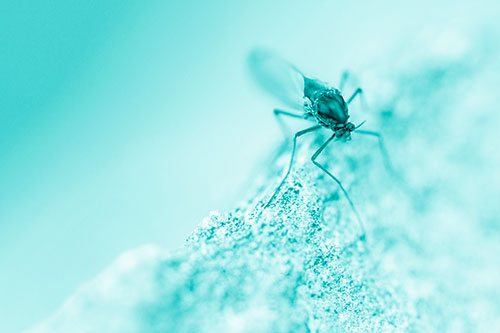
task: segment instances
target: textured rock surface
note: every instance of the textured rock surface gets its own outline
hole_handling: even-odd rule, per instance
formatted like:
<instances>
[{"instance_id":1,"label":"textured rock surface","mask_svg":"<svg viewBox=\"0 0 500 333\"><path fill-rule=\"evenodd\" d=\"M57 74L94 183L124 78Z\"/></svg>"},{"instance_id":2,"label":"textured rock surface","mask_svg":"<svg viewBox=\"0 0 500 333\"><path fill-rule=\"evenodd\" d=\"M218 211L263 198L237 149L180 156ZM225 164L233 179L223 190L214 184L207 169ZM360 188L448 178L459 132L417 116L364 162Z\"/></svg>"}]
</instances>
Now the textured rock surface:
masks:
<instances>
[{"instance_id":1,"label":"textured rock surface","mask_svg":"<svg viewBox=\"0 0 500 333\"><path fill-rule=\"evenodd\" d=\"M479 57L472 51L422 62L408 70L405 64L391 63L401 74L394 76L384 75L383 69L367 74L365 90L375 92L368 98L372 106L366 127L379 128L385 135L397 174L392 176L384 169L375 140L357 135L347 144L333 144L319 159L341 179L363 217L368 234L366 242L359 241L359 226L348 204L333 182L309 161L310 156L326 137L326 133L305 137L301 142L294 170L274 203L262 212L262 207L278 183L289 156L290 141L278 151L267 173L256 177L247 202L242 202L239 209L229 214L213 213L198 226L182 249L172 254L150 246L127 252L97 278L79 289L58 312L31 331L38 332L244 332L434 331L439 332L493 331L500 326L500 267L497 255L500 251L500 231L498 218L499 158L492 145L498 138L499 115L493 86L500 75L500 70L488 56Z\"/></svg>"}]
</instances>

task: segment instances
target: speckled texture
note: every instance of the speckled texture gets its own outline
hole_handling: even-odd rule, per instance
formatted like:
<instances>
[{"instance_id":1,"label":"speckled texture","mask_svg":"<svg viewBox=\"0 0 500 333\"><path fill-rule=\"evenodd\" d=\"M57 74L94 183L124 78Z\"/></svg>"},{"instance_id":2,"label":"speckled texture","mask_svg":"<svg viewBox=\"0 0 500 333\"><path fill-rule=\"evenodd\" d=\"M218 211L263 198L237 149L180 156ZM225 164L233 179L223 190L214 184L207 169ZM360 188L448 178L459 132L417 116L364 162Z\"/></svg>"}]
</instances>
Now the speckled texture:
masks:
<instances>
[{"instance_id":1,"label":"speckled texture","mask_svg":"<svg viewBox=\"0 0 500 333\"><path fill-rule=\"evenodd\" d=\"M342 180L363 218L367 232L367 241L359 241L360 228L342 192L308 159L329 133L312 134L301 139L293 171L274 202L265 211L261 209L278 184L288 161L290 142L284 144L260 174L254 178L246 201L241 202L238 209L228 214L212 213L192 233L184 247L173 253L150 247L131 251L122 257L100 276L79 290L58 312L35 328L33 332L285 332L491 332L500 327L500 265L497 255L500 251L500 231L498 218L499 154L491 144L498 141L499 115L497 97L492 89L499 76L500 70L487 51L480 58L474 50L488 47L480 44L460 55L447 55L408 64L391 63L388 72L399 71L397 76L386 75L382 66L376 73L366 72L365 89L371 102L370 113L353 116L355 122L368 118L366 129L378 129L384 133L396 173L385 170L375 140L354 134L352 142L332 144L319 159Z\"/></svg>"}]
</instances>

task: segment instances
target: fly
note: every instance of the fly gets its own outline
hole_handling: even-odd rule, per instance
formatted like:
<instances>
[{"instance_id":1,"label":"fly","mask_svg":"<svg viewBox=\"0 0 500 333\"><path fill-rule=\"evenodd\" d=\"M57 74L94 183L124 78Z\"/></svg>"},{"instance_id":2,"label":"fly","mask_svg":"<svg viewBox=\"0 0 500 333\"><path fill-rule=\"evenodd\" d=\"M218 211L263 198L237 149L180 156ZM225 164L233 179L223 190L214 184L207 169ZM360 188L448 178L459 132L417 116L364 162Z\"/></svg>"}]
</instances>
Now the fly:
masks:
<instances>
[{"instance_id":1,"label":"fly","mask_svg":"<svg viewBox=\"0 0 500 333\"><path fill-rule=\"evenodd\" d=\"M293 140L293 146L287 172L269 200L264 207L264 210L273 202L290 173L293 163L296 148L297 138L325 127L334 133L323 143L311 157L312 162L336 182L347 200L358 221L361 232L360 240L364 240L366 235L362 219L348 193L338 178L336 177L316 160L323 151L334 139L344 141L351 140L351 132L374 136L378 138L382 154L387 167L390 168L388 156L381 136L378 132L358 130L364 121L357 125L349 121L348 105L358 96L362 95L362 89L358 87L346 101L341 92L347 78L347 73L343 75L338 89L329 86L323 82L306 76L294 66L269 51L257 50L251 53L249 60L251 71L257 82L266 90L293 109L300 110L299 114L278 109L274 109L274 113L277 118L284 116L299 118L316 122L315 125L295 133Z\"/></svg>"}]
</instances>

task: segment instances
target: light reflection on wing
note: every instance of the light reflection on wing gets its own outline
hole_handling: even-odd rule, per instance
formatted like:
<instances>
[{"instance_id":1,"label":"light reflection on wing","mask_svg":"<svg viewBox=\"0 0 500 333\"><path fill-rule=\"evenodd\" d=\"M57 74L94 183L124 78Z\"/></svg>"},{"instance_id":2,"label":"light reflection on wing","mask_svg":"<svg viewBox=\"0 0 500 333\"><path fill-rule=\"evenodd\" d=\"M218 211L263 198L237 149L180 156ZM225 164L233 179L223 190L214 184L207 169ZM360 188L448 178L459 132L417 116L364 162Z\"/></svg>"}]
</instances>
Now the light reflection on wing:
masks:
<instances>
[{"instance_id":1,"label":"light reflection on wing","mask_svg":"<svg viewBox=\"0 0 500 333\"><path fill-rule=\"evenodd\" d=\"M304 75L294 66L270 51L262 49L256 49L250 53L248 60L252 75L255 80L263 89L277 98L288 106L299 110L303 110L304 100L303 101L304 91Z\"/></svg>"}]
</instances>

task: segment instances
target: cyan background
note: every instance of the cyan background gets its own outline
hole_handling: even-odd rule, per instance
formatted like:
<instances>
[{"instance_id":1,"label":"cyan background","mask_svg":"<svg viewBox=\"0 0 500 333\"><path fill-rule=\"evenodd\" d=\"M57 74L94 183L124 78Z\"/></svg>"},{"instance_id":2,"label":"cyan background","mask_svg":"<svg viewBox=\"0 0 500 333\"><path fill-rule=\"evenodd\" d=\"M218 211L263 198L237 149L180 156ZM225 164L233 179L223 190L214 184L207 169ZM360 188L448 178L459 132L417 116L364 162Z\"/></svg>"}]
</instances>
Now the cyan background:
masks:
<instances>
[{"instance_id":1,"label":"cyan background","mask_svg":"<svg viewBox=\"0 0 500 333\"><path fill-rule=\"evenodd\" d=\"M173 249L180 246L193 227L212 209L226 210L236 204L255 166L282 137L270 111L275 103L259 93L250 80L245 65L246 54L255 46L273 47L309 74L334 82L344 68L354 70L369 67L426 29L439 31L455 25L465 29L496 20L499 11L495 1L470 2L436 1L401 2L325 1L306 2L272 1L46 1L3 1L0 9L0 332L15 332L31 325L55 310L78 285L94 276L124 250L151 242Z\"/></svg>"}]
</instances>

